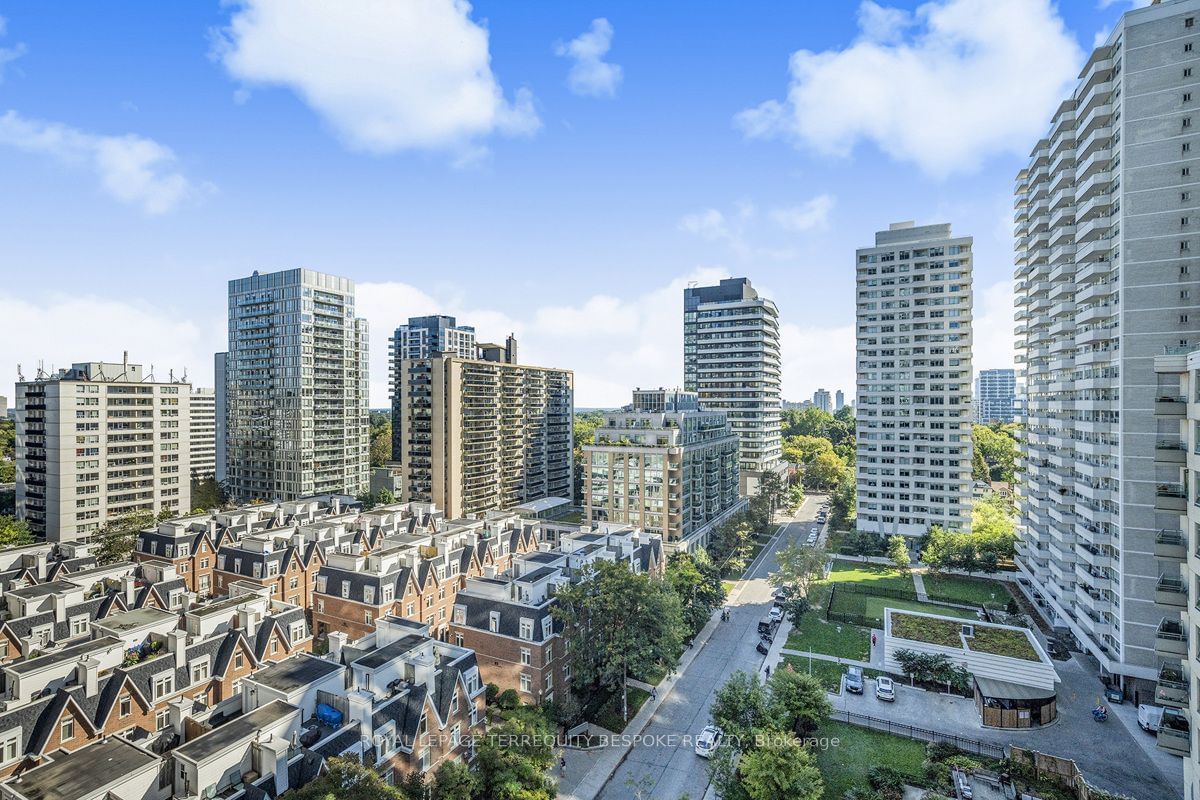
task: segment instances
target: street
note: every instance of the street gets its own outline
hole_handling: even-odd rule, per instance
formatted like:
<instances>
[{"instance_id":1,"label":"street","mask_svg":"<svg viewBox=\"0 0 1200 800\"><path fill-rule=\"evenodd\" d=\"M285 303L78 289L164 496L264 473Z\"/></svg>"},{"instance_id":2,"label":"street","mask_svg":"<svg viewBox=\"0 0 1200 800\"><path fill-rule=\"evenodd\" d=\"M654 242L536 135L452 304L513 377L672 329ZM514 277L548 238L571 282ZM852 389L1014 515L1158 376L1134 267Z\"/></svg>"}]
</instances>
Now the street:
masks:
<instances>
[{"instance_id":1,"label":"street","mask_svg":"<svg viewBox=\"0 0 1200 800\"><path fill-rule=\"evenodd\" d=\"M652 719L643 732L642 737L652 737L651 742L634 746L601 793L602 800L617 800L636 797L634 786L642 792L641 796L673 800L685 794L692 800L700 800L708 787L706 761L693 752L693 739L709 721L709 709L715 692L736 670L757 671L764 658L754 650L758 641L757 624L771 607L773 589L765 579L777 568L775 550L794 540L805 541L824 496L808 497L795 517L763 553L739 595L730 604L732 618L718 627L677 682L669 695L660 701Z\"/></svg>"}]
</instances>

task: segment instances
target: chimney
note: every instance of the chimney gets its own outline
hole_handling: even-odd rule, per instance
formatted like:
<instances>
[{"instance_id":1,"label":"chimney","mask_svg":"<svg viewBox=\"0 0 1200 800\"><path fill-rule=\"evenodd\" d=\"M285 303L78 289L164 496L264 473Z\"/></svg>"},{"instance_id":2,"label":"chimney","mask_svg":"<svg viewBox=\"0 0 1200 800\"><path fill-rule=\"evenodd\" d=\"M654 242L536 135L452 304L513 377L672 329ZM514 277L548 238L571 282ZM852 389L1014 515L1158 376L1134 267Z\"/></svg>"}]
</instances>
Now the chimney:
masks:
<instances>
[{"instance_id":1,"label":"chimney","mask_svg":"<svg viewBox=\"0 0 1200 800\"><path fill-rule=\"evenodd\" d=\"M176 668L182 668L186 666L186 656L187 634L185 630L172 630L167 633L167 647L168 651L174 654L174 661Z\"/></svg>"},{"instance_id":2,"label":"chimney","mask_svg":"<svg viewBox=\"0 0 1200 800\"><path fill-rule=\"evenodd\" d=\"M84 687L86 697L95 697L98 691L98 674L100 665L98 660L93 657L89 656L76 663L76 681L79 685Z\"/></svg>"},{"instance_id":3,"label":"chimney","mask_svg":"<svg viewBox=\"0 0 1200 800\"><path fill-rule=\"evenodd\" d=\"M328 646L328 652L333 661L337 663L341 662L342 651L348 639L347 633L340 631L332 631L327 634Z\"/></svg>"},{"instance_id":4,"label":"chimney","mask_svg":"<svg viewBox=\"0 0 1200 800\"><path fill-rule=\"evenodd\" d=\"M247 606L242 606L238 608L238 627L242 629L248 639L252 639L255 635L257 627L257 614Z\"/></svg>"},{"instance_id":5,"label":"chimney","mask_svg":"<svg viewBox=\"0 0 1200 800\"><path fill-rule=\"evenodd\" d=\"M218 527L216 517L210 517L207 522L207 531L210 538L215 540Z\"/></svg>"},{"instance_id":6,"label":"chimney","mask_svg":"<svg viewBox=\"0 0 1200 800\"><path fill-rule=\"evenodd\" d=\"M190 701L181 696L176 698L168 703L168 717L170 725L173 731L179 738L180 743L184 741L184 720L186 716L187 707L191 701Z\"/></svg>"},{"instance_id":7,"label":"chimney","mask_svg":"<svg viewBox=\"0 0 1200 800\"><path fill-rule=\"evenodd\" d=\"M65 623L67 610L67 598L65 594L61 593L52 594L52 599L54 614L54 619L56 623Z\"/></svg>"},{"instance_id":8,"label":"chimney","mask_svg":"<svg viewBox=\"0 0 1200 800\"><path fill-rule=\"evenodd\" d=\"M136 578L132 575L126 575L121 578L122 589L126 605L130 610L134 607L137 591Z\"/></svg>"},{"instance_id":9,"label":"chimney","mask_svg":"<svg viewBox=\"0 0 1200 800\"><path fill-rule=\"evenodd\" d=\"M360 730L360 735L367 740L373 740L372 710L374 697L370 692L360 689L352 689L346 692L348 711L346 722L351 724L358 722Z\"/></svg>"},{"instance_id":10,"label":"chimney","mask_svg":"<svg viewBox=\"0 0 1200 800\"><path fill-rule=\"evenodd\" d=\"M264 741L257 741L254 745L258 750L258 759L260 766L260 773L264 775L272 774L274 777L276 797L289 790L288 773L288 752L290 743L287 737L283 735L275 735Z\"/></svg>"},{"instance_id":11,"label":"chimney","mask_svg":"<svg viewBox=\"0 0 1200 800\"><path fill-rule=\"evenodd\" d=\"M341 503L340 498L336 497L332 497L332 514L337 515L341 513Z\"/></svg>"}]
</instances>

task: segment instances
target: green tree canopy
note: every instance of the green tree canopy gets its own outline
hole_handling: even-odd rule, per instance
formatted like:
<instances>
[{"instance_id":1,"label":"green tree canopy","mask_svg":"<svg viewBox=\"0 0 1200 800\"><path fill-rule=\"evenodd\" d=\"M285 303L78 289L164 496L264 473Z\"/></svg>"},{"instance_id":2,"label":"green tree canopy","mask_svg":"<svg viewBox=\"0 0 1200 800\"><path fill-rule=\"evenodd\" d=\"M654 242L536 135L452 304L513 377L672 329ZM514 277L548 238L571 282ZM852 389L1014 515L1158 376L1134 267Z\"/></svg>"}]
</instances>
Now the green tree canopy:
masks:
<instances>
[{"instance_id":1,"label":"green tree canopy","mask_svg":"<svg viewBox=\"0 0 1200 800\"><path fill-rule=\"evenodd\" d=\"M553 736L544 718L538 713L513 714L490 728L480 741L475 762L478 792L483 797L499 800L553 800L555 793L554 784L545 774L554 762Z\"/></svg>"},{"instance_id":2,"label":"green tree canopy","mask_svg":"<svg viewBox=\"0 0 1200 800\"><path fill-rule=\"evenodd\" d=\"M822 720L827 718L832 709L825 690L819 680L808 674L795 671L790 664L774 670L767 682L767 715L775 729L791 731L798 726L804 731L814 730Z\"/></svg>"},{"instance_id":3,"label":"green tree canopy","mask_svg":"<svg viewBox=\"0 0 1200 800\"><path fill-rule=\"evenodd\" d=\"M828 555L824 550L803 545L794 541L776 551L778 567L767 579L773 586L790 587L800 596L807 596L810 585L823 577Z\"/></svg>"},{"instance_id":4,"label":"green tree canopy","mask_svg":"<svg viewBox=\"0 0 1200 800\"><path fill-rule=\"evenodd\" d=\"M28 523L23 520L19 520L12 516L0 515L0 547L16 547L34 543L35 539Z\"/></svg>"},{"instance_id":5,"label":"green tree canopy","mask_svg":"<svg viewBox=\"0 0 1200 800\"><path fill-rule=\"evenodd\" d=\"M820 800L824 792L824 784L811 752L791 732L773 731L764 737L763 745L743 755L738 765L742 785L751 800Z\"/></svg>"},{"instance_id":6,"label":"green tree canopy","mask_svg":"<svg viewBox=\"0 0 1200 800\"><path fill-rule=\"evenodd\" d=\"M1015 463L1017 456L1017 437L1020 426L1015 424L1003 425L998 424L982 425L973 425L972 433L975 451L981 453L987 468L988 475L984 480L1013 482L1015 478Z\"/></svg>"},{"instance_id":7,"label":"green tree canopy","mask_svg":"<svg viewBox=\"0 0 1200 800\"><path fill-rule=\"evenodd\" d=\"M892 562L898 569L905 570L910 566L911 560L906 539L902 536L898 535L894 535L888 539L888 544L887 553Z\"/></svg>"},{"instance_id":8,"label":"green tree canopy","mask_svg":"<svg viewBox=\"0 0 1200 800\"><path fill-rule=\"evenodd\" d=\"M96 534L96 540L99 545L96 554L99 563L103 565L129 560L136 543L138 531L155 526L156 517L148 512L135 512L110 519Z\"/></svg>"},{"instance_id":9,"label":"green tree canopy","mask_svg":"<svg viewBox=\"0 0 1200 800\"><path fill-rule=\"evenodd\" d=\"M333 757L326 761L327 772L298 788L290 795L297 800L415 800L396 787L386 783L380 774L351 758Z\"/></svg>"},{"instance_id":10,"label":"green tree canopy","mask_svg":"<svg viewBox=\"0 0 1200 800\"><path fill-rule=\"evenodd\" d=\"M739 670L733 673L725 684L717 690L710 711L713 722L735 740L741 739L744 747L752 740L752 731L767 722L767 693L757 674Z\"/></svg>"},{"instance_id":11,"label":"green tree canopy","mask_svg":"<svg viewBox=\"0 0 1200 800\"><path fill-rule=\"evenodd\" d=\"M669 556L665 572L665 579L678 596L682 606L684 622L689 632L696 632L707 622L713 610L722 605L726 595L719 570L703 548L697 548L693 553L677 552Z\"/></svg>"}]
</instances>

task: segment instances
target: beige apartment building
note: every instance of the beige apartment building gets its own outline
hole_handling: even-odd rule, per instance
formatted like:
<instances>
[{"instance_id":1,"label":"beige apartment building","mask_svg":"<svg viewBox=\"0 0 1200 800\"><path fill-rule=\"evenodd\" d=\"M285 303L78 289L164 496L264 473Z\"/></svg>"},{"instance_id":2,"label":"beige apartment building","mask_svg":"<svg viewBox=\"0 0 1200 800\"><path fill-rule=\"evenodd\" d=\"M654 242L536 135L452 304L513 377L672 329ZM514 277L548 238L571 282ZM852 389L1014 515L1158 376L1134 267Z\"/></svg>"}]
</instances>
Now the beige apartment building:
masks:
<instances>
[{"instance_id":1,"label":"beige apartment building","mask_svg":"<svg viewBox=\"0 0 1200 800\"><path fill-rule=\"evenodd\" d=\"M76 363L70 368L17 383L16 406L17 515L29 522L35 534L53 541L70 541L91 535L112 518L136 512L185 512L190 508L189 425L191 385L183 382L158 382L138 364L97 362Z\"/></svg>"},{"instance_id":2,"label":"beige apartment building","mask_svg":"<svg viewBox=\"0 0 1200 800\"><path fill-rule=\"evenodd\" d=\"M403 501L433 502L451 518L489 510L507 508L544 497L572 497L573 372L511 363L505 353L515 352L515 342L509 347L481 346L479 359L438 355L422 359L399 359L393 363L393 427L398 434L393 458L399 463L403 482Z\"/></svg>"},{"instance_id":3,"label":"beige apartment building","mask_svg":"<svg viewBox=\"0 0 1200 800\"><path fill-rule=\"evenodd\" d=\"M195 388L189 396L190 412L189 419L190 441L190 474L193 479L202 479L216 476L216 397L213 389Z\"/></svg>"},{"instance_id":4,"label":"beige apartment building","mask_svg":"<svg viewBox=\"0 0 1200 800\"><path fill-rule=\"evenodd\" d=\"M710 529L746 504L739 496L739 442L724 411L702 409L695 393L676 390L634 390L631 406L605 415L604 423L595 430L595 444L583 446L583 458L585 519L589 525L605 522L626 523L661 536L668 548L688 550L706 544Z\"/></svg>"}]
</instances>

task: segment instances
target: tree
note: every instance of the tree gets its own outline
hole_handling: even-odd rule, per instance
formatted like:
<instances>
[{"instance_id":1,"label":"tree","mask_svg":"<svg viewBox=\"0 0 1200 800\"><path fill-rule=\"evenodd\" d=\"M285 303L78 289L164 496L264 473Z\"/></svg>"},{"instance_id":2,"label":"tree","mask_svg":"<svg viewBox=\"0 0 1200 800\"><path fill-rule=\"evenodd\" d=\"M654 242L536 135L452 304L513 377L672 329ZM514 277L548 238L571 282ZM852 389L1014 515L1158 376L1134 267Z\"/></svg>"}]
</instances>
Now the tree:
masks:
<instances>
[{"instance_id":1,"label":"tree","mask_svg":"<svg viewBox=\"0 0 1200 800\"><path fill-rule=\"evenodd\" d=\"M327 772L298 788L290 795L297 800L410 800L401 790L386 783L381 775L352 758L332 757L326 761Z\"/></svg>"},{"instance_id":2,"label":"tree","mask_svg":"<svg viewBox=\"0 0 1200 800\"><path fill-rule=\"evenodd\" d=\"M805 497L805 493L802 483L798 482L792 484L788 489L785 498L784 504L789 513L794 513L803 504Z\"/></svg>"},{"instance_id":3,"label":"tree","mask_svg":"<svg viewBox=\"0 0 1200 800\"><path fill-rule=\"evenodd\" d=\"M727 739L712 755L707 766L709 778L720 800L750 800L747 792L742 786L738 772L738 765L741 753Z\"/></svg>"},{"instance_id":4,"label":"tree","mask_svg":"<svg viewBox=\"0 0 1200 800\"><path fill-rule=\"evenodd\" d=\"M574 488L574 501L576 505L583 506L583 494L584 472L586 462L584 456L583 446L594 443L596 428L604 423L604 414L596 411L581 411L575 413L573 420Z\"/></svg>"},{"instance_id":5,"label":"tree","mask_svg":"<svg viewBox=\"0 0 1200 800\"><path fill-rule=\"evenodd\" d=\"M834 530L846 530L851 528L856 516L856 488L855 475L852 468L847 467L843 472L831 496L830 525Z\"/></svg>"},{"instance_id":6,"label":"tree","mask_svg":"<svg viewBox=\"0 0 1200 800\"><path fill-rule=\"evenodd\" d=\"M375 467L381 467L392 458L392 425L390 419L376 427L372 427L369 452L370 466Z\"/></svg>"},{"instance_id":7,"label":"tree","mask_svg":"<svg viewBox=\"0 0 1200 800\"><path fill-rule=\"evenodd\" d=\"M806 465L810 463L823 453L834 454L832 443L826 438L818 436L797 435L788 437L782 442L782 450L784 459L798 465Z\"/></svg>"},{"instance_id":8,"label":"tree","mask_svg":"<svg viewBox=\"0 0 1200 800\"><path fill-rule=\"evenodd\" d=\"M625 561L596 560L581 568L579 582L558 589L552 614L564 624L570 644L573 683L585 694L598 688L621 693L623 718L628 719L627 680L630 675L647 674L660 663L674 663L682 650L684 627L682 604L669 583L644 573L634 573Z\"/></svg>"},{"instance_id":9,"label":"tree","mask_svg":"<svg viewBox=\"0 0 1200 800\"><path fill-rule=\"evenodd\" d=\"M806 597L811 583L823 577L828 554L819 548L803 546L798 542L793 542L776 551L778 567L767 579L774 586L791 588L796 596Z\"/></svg>"},{"instance_id":10,"label":"tree","mask_svg":"<svg viewBox=\"0 0 1200 800\"><path fill-rule=\"evenodd\" d=\"M28 523L23 520L19 520L12 516L0 515L0 548L16 547L34 543L35 539Z\"/></svg>"},{"instance_id":11,"label":"tree","mask_svg":"<svg viewBox=\"0 0 1200 800\"><path fill-rule=\"evenodd\" d=\"M903 536L895 535L888 539L888 546L887 550L888 556L896 567L901 570L906 570L910 567L911 560L906 540Z\"/></svg>"},{"instance_id":12,"label":"tree","mask_svg":"<svg viewBox=\"0 0 1200 800\"><path fill-rule=\"evenodd\" d=\"M733 673L727 682L717 690L710 711L713 723L722 729L736 743L740 742L743 746L750 743L752 731L767 722L767 695L758 675L739 670Z\"/></svg>"},{"instance_id":13,"label":"tree","mask_svg":"<svg viewBox=\"0 0 1200 800\"><path fill-rule=\"evenodd\" d=\"M724 574L739 570L744 566L744 560L754 531L748 515L740 512L721 523L711 532L707 549L712 560Z\"/></svg>"},{"instance_id":14,"label":"tree","mask_svg":"<svg viewBox=\"0 0 1200 800\"><path fill-rule=\"evenodd\" d=\"M471 800L478 789L478 780L467 765L460 761L446 761L436 771L432 786L432 794L433 800Z\"/></svg>"},{"instance_id":15,"label":"tree","mask_svg":"<svg viewBox=\"0 0 1200 800\"><path fill-rule=\"evenodd\" d=\"M109 520L96 534L96 540L99 545L96 554L99 564L104 565L129 560L135 545L139 531L154 526L156 519L151 513L143 511L122 515Z\"/></svg>"},{"instance_id":16,"label":"tree","mask_svg":"<svg viewBox=\"0 0 1200 800\"><path fill-rule=\"evenodd\" d=\"M834 419L832 415L817 407L808 407L800 409L788 409L784 411L782 422L782 433L783 437L800 436L806 436L826 438L828 430Z\"/></svg>"},{"instance_id":17,"label":"tree","mask_svg":"<svg viewBox=\"0 0 1200 800\"><path fill-rule=\"evenodd\" d=\"M201 512L222 507L226 501L226 495L214 476L203 477L191 480L191 506L193 511Z\"/></svg>"},{"instance_id":18,"label":"tree","mask_svg":"<svg viewBox=\"0 0 1200 800\"><path fill-rule=\"evenodd\" d=\"M782 608L786 618L794 625L799 624L803 616L811 610L812 605L808 598L804 596L793 596L784 601Z\"/></svg>"},{"instance_id":19,"label":"tree","mask_svg":"<svg viewBox=\"0 0 1200 800\"><path fill-rule=\"evenodd\" d=\"M478 784L477 795L496 800L553 800L555 793L553 782L547 778L546 772L554 762L553 736L544 718L539 713L511 715L490 729L480 740L475 763Z\"/></svg>"},{"instance_id":20,"label":"tree","mask_svg":"<svg viewBox=\"0 0 1200 800\"><path fill-rule=\"evenodd\" d=\"M858 530L847 535L843 541L843 547L852 555L863 557L864 559L879 548L879 539L876 535Z\"/></svg>"},{"instance_id":21,"label":"tree","mask_svg":"<svg viewBox=\"0 0 1200 800\"><path fill-rule=\"evenodd\" d=\"M767 714L775 729L791 731L798 728L802 732L812 731L828 716L832 709L825 690L819 680L808 674L796 672L790 664L773 672L767 682L768 699Z\"/></svg>"},{"instance_id":22,"label":"tree","mask_svg":"<svg viewBox=\"0 0 1200 800\"><path fill-rule=\"evenodd\" d=\"M745 754L739 762L738 767L743 787L751 800L820 800L824 792L824 784L811 752L790 732L773 732L765 738L763 745Z\"/></svg>"},{"instance_id":23,"label":"tree","mask_svg":"<svg viewBox=\"0 0 1200 800\"><path fill-rule=\"evenodd\" d=\"M972 434L975 453L982 454L988 475L982 480L1014 482L1015 478L1015 463L1017 456L1017 436L1021 426L1013 424L1004 425L996 423L991 425L973 425Z\"/></svg>"},{"instance_id":24,"label":"tree","mask_svg":"<svg viewBox=\"0 0 1200 800\"><path fill-rule=\"evenodd\" d=\"M684 622L689 632L695 633L707 622L713 610L723 604L726 595L719 571L703 548L698 548L692 553L679 551L669 556L664 576L666 581L673 589L681 602Z\"/></svg>"},{"instance_id":25,"label":"tree","mask_svg":"<svg viewBox=\"0 0 1200 800\"><path fill-rule=\"evenodd\" d=\"M831 451L818 454L816 458L805 467L804 474L805 485L815 488L826 488L836 485L846 470L846 463Z\"/></svg>"},{"instance_id":26,"label":"tree","mask_svg":"<svg viewBox=\"0 0 1200 800\"><path fill-rule=\"evenodd\" d=\"M982 481L986 482L990 480L990 471L986 460L981 449L977 447L973 450L972 463L972 479L978 481Z\"/></svg>"}]
</instances>

